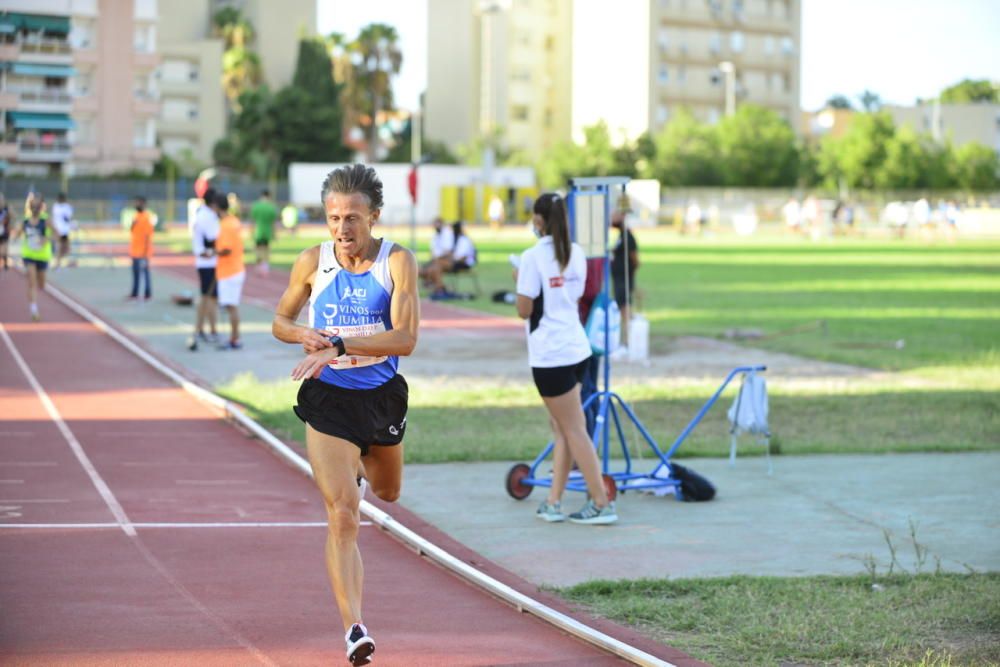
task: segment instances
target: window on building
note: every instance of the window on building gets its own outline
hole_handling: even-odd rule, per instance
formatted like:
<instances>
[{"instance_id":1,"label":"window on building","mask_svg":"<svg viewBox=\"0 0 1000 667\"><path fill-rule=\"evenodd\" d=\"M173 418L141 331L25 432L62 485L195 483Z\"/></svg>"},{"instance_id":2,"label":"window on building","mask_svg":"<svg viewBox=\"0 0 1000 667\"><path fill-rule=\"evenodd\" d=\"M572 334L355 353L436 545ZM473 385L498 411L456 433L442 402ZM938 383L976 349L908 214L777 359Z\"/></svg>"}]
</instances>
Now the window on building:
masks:
<instances>
[{"instance_id":1,"label":"window on building","mask_svg":"<svg viewBox=\"0 0 1000 667\"><path fill-rule=\"evenodd\" d=\"M764 50L765 54L769 56L774 54L775 48L775 42L773 36L769 35L764 37Z\"/></svg>"},{"instance_id":2,"label":"window on building","mask_svg":"<svg viewBox=\"0 0 1000 667\"><path fill-rule=\"evenodd\" d=\"M665 124L669 119L669 110L667 106L663 105L658 105L656 115L656 120L658 124Z\"/></svg>"},{"instance_id":3,"label":"window on building","mask_svg":"<svg viewBox=\"0 0 1000 667\"><path fill-rule=\"evenodd\" d=\"M677 79L679 84L684 84L686 81L686 66L680 65L677 70Z\"/></svg>"},{"instance_id":4,"label":"window on building","mask_svg":"<svg viewBox=\"0 0 1000 667\"><path fill-rule=\"evenodd\" d=\"M530 110L528 105L513 105L511 108L511 119L517 121L522 122L526 122L529 120Z\"/></svg>"},{"instance_id":5,"label":"window on building","mask_svg":"<svg viewBox=\"0 0 1000 667\"><path fill-rule=\"evenodd\" d=\"M720 119L722 114L722 110L715 107L713 107L708 110L707 119L710 124L716 124Z\"/></svg>"},{"instance_id":6,"label":"window on building","mask_svg":"<svg viewBox=\"0 0 1000 667\"><path fill-rule=\"evenodd\" d=\"M660 65L658 73L658 79L661 84L666 84L669 80L669 73L667 65Z\"/></svg>"},{"instance_id":7,"label":"window on building","mask_svg":"<svg viewBox=\"0 0 1000 667\"><path fill-rule=\"evenodd\" d=\"M786 36L781 38L781 50L784 56L791 56L794 52L794 43L791 37Z\"/></svg>"},{"instance_id":8,"label":"window on building","mask_svg":"<svg viewBox=\"0 0 1000 667\"><path fill-rule=\"evenodd\" d=\"M732 11L733 17L736 22L742 22L744 18L744 4L743 0L732 0Z\"/></svg>"},{"instance_id":9,"label":"window on building","mask_svg":"<svg viewBox=\"0 0 1000 667\"><path fill-rule=\"evenodd\" d=\"M669 34L667 29L661 28L658 34L658 44L661 51L667 51L669 44Z\"/></svg>"},{"instance_id":10,"label":"window on building","mask_svg":"<svg viewBox=\"0 0 1000 667\"><path fill-rule=\"evenodd\" d=\"M730 34L730 49L735 53L742 53L745 43L745 41L743 33L739 31L735 31Z\"/></svg>"},{"instance_id":11,"label":"window on building","mask_svg":"<svg viewBox=\"0 0 1000 667\"><path fill-rule=\"evenodd\" d=\"M709 42L709 46L711 53L716 54L720 53L721 47L721 40L722 42L721 34L715 31L710 37Z\"/></svg>"}]
</instances>

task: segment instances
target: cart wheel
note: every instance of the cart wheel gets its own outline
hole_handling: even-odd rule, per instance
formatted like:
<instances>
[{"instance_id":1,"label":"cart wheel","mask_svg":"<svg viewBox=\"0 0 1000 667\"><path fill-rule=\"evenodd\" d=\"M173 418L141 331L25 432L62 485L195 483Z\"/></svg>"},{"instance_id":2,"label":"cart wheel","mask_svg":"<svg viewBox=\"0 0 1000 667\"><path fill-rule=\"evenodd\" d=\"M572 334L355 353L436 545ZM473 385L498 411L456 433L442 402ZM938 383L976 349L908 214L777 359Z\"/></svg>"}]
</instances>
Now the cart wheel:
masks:
<instances>
[{"instance_id":1,"label":"cart wheel","mask_svg":"<svg viewBox=\"0 0 1000 667\"><path fill-rule=\"evenodd\" d=\"M615 501L617 494L617 487L614 478L608 474L602 474L602 480L604 484L607 496L609 501Z\"/></svg>"},{"instance_id":2,"label":"cart wheel","mask_svg":"<svg viewBox=\"0 0 1000 667\"><path fill-rule=\"evenodd\" d=\"M530 466L524 463L518 463L513 466L508 473L506 481L506 490L511 497L517 500L522 500L528 497L533 489L533 485L525 484L521 481L530 476Z\"/></svg>"}]
</instances>

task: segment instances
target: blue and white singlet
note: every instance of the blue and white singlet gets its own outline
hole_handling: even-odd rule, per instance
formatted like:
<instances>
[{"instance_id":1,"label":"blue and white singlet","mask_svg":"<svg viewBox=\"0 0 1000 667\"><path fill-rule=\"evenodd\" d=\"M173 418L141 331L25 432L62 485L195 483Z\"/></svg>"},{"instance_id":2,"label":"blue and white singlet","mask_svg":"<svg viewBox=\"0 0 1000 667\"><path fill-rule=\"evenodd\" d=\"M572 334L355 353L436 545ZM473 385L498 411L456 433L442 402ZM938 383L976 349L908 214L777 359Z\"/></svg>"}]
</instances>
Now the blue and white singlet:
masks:
<instances>
[{"instance_id":1,"label":"blue and white singlet","mask_svg":"<svg viewBox=\"0 0 1000 667\"><path fill-rule=\"evenodd\" d=\"M377 256L371 268L365 273L355 274L342 268L336 258L333 240L321 243L319 263L309 303L309 327L323 329L344 338L369 336L392 329L390 307L393 284L389 268L389 255L394 245L391 241L383 239ZM399 356L362 356L349 353L334 359L322 372L318 380L341 387L352 389L371 389L382 385L396 375Z\"/></svg>"}]
</instances>

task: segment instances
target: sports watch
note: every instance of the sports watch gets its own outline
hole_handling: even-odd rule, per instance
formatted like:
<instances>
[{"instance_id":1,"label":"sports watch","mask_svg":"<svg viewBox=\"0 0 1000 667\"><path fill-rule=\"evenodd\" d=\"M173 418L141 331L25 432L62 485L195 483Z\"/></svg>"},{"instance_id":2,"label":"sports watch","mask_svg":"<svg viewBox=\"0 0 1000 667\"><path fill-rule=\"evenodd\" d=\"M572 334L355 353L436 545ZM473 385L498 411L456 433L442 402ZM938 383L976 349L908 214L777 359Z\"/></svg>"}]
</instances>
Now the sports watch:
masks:
<instances>
[{"instance_id":1,"label":"sports watch","mask_svg":"<svg viewBox=\"0 0 1000 667\"><path fill-rule=\"evenodd\" d=\"M328 340L338 351L338 356L343 356L346 352L346 348L344 343L341 337L337 335L333 335L328 338Z\"/></svg>"}]
</instances>

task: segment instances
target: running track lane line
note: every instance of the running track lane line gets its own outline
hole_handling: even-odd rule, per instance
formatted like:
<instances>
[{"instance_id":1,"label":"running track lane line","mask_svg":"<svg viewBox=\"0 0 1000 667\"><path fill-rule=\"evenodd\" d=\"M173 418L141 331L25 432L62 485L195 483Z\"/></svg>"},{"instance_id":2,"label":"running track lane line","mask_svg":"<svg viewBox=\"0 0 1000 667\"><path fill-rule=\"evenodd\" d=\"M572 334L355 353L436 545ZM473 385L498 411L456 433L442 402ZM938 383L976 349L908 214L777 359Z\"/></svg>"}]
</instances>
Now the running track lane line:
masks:
<instances>
[{"instance_id":1,"label":"running track lane line","mask_svg":"<svg viewBox=\"0 0 1000 667\"><path fill-rule=\"evenodd\" d=\"M135 526L129 519L108 486L97 472L89 458L72 432L14 344L1 322L0 335L22 372L38 396L50 417L54 421L81 465L115 517L117 524L107 524L112 527L120 527L131 540L133 545L148 564L186 601L196 609L231 641L245 649L261 663L270 667L279 667L276 663L217 615L200 602L185 586L178 581L145 545L137 534Z\"/></svg>"},{"instance_id":2,"label":"running track lane line","mask_svg":"<svg viewBox=\"0 0 1000 667\"><path fill-rule=\"evenodd\" d=\"M109 487L97 471L75 436L69 428L46 392L42 387L13 342L2 323L0 323L0 335L20 369L37 395L49 416L53 420L80 464L103 499L122 530L130 537L136 537L137 533L129 518Z\"/></svg>"},{"instance_id":3,"label":"running track lane line","mask_svg":"<svg viewBox=\"0 0 1000 667\"><path fill-rule=\"evenodd\" d=\"M429 558L473 584L513 605L517 611L531 614L556 627L612 654L644 667L677 667L671 663L622 642L544 604L483 573L407 528L388 514L362 499L360 508L361 512L379 526L416 550L418 554ZM238 406L186 379L147 352L50 283L44 288L52 296L118 342L141 359L198 398L221 410L260 438L262 442L290 465L312 479L312 470L308 462L254 420L246 416ZM263 657L251 645L254 654Z\"/></svg>"}]
</instances>

